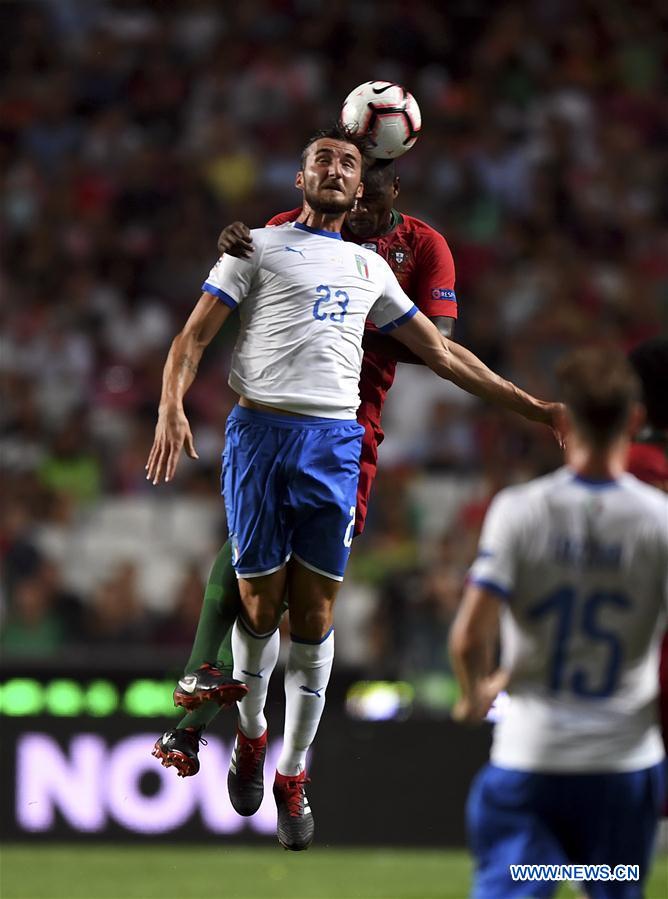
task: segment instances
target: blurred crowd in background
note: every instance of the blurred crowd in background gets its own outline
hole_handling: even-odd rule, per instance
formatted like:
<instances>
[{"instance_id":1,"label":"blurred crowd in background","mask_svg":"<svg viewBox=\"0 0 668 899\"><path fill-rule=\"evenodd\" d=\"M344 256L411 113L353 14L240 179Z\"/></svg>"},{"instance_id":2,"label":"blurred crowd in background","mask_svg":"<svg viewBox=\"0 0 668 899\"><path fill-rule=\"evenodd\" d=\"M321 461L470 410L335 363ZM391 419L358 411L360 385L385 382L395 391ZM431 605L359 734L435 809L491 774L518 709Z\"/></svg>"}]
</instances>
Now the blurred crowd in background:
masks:
<instances>
[{"instance_id":1,"label":"blurred crowd in background","mask_svg":"<svg viewBox=\"0 0 668 899\"><path fill-rule=\"evenodd\" d=\"M182 461L175 484L158 489L145 482L144 467L155 421L162 366L171 338L184 321L215 258L218 230L237 218L255 227L300 201L293 184L302 144L310 132L331 122L351 88L370 79L397 80L413 91L422 109L424 130L415 148L397 163L402 187L397 208L427 221L446 237L455 257L460 318L454 336L496 370L539 396L554 397L553 365L570 346L600 342L629 348L668 324L668 195L665 186L668 115L664 96L668 29L660 0L533 0L525 2L406 0L279 0L138 2L105 0L0 3L2 91L0 96L2 293L0 448L5 482L0 548L3 559L2 649L10 657L168 647L183 660L193 634L207 568L226 533L218 480L225 417L236 399L225 383L234 327L227 328L207 352L186 404L201 462ZM446 638L487 503L498 487L555 468L561 456L548 430L477 402L416 366L402 365L387 402L385 442L366 534L356 542L337 618L339 660L377 677L425 678L447 669Z\"/></svg>"}]
</instances>

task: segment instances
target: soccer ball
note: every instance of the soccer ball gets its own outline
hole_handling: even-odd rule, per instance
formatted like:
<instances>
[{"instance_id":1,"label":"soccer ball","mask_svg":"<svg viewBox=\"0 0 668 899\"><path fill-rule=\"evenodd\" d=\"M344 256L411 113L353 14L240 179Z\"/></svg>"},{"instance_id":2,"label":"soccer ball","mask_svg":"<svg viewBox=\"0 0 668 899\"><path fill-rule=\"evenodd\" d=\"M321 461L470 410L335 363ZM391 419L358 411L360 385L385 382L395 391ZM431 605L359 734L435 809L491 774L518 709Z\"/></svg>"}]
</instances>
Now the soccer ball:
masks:
<instances>
[{"instance_id":1,"label":"soccer ball","mask_svg":"<svg viewBox=\"0 0 668 899\"><path fill-rule=\"evenodd\" d=\"M369 155L381 159L391 159L401 156L415 144L421 128L421 113L415 98L399 84L383 81L370 81L356 87L348 96L343 105L340 118L342 124L361 134L367 135L371 143Z\"/></svg>"}]
</instances>

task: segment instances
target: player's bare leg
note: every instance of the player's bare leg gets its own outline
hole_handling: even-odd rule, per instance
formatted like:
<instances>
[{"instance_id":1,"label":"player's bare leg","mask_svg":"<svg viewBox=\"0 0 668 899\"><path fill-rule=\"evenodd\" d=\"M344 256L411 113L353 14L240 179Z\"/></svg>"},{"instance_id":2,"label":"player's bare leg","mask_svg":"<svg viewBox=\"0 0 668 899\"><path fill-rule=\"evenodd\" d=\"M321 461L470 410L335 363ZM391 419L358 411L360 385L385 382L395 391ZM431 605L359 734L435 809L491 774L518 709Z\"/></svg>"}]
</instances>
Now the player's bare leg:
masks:
<instances>
[{"instance_id":1,"label":"player's bare leg","mask_svg":"<svg viewBox=\"0 0 668 899\"><path fill-rule=\"evenodd\" d=\"M323 710L334 655L333 606L340 584L335 580L309 570L295 560L285 568L264 578L240 579L243 612L234 629L235 676L245 676L250 691L239 704L240 722L228 783L233 804L251 815L260 805L262 798L262 768L266 745L266 724L264 712L269 677L277 655L276 629L280 618L286 585L290 596L291 644L285 675L286 710L284 745L277 767L274 792L278 810L278 839L286 849L305 850L312 842L314 829L313 818L305 793L306 775L306 756L315 736Z\"/></svg>"},{"instance_id":2,"label":"player's bare leg","mask_svg":"<svg viewBox=\"0 0 668 899\"><path fill-rule=\"evenodd\" d=\"M264 711L270 678L277 661L280 645L278 625L283 609L283 595L285 590L286 572L284 568L270 575L253 578L240 578L239 583L242 600L242 612L235 623L232 633L232 648L234 660L234 678L246 683L247 693L238 704L239 717L235 744L228 774L228 790L231 802L238 815L251 816L258 810L264 795L263 769L267 746L267 724Z\"/></svg>"},{"instance_id":3,"label":"player's bare leg","mask_svg":"<svg viewBox=\"0 0 668 899\"><path fill-rule=\"evenodd\" d=\"M257 577L247 578L242 577L238 579L242 605L242 613L245 621L255 633L263 633L275 630L280 620L287 580L287 567L285 566L271 574Z\"/></svg>"},{"instance_id":4,"label":"player's bare leg","mask_svg":"<svg viewBox=\"0 0 668 899\"><path fill-rule=\"evenodd\" d=\"M333 607L340 585L338 581L307 569L297 561L292 561L288 570L288 590L290 598L291 643L285 674L286 711L283 749L278 761L273 791L278 811L278 839L286 849L301 850L308 848L313 839L314 823L305 790L307 781L306 760L308 751L313 742L325 705L325 694L331 672L334 655Z\"/></svg>"}]
</instances>

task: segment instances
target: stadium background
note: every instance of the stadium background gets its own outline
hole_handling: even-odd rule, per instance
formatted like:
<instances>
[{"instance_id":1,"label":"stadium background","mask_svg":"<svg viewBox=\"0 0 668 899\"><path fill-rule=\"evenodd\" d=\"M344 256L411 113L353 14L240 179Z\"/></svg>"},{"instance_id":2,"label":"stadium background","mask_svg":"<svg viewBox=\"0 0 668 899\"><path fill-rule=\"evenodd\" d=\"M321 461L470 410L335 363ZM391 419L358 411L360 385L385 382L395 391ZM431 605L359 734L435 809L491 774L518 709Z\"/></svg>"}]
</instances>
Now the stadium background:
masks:
<instances>
[{"instance_id":1,"label":"stadium background","mask_svg":"<svg viewBox=\"0 0 668 899\"><path fill-rule=\"evenodd\" d=\"M201 462L182 462L175 484L155 490L143 479L166 349L199 293L221 226L239 218L254 227L299 202L293 180L303 139L331 120L354 85L373 78L403 82L421 103L424 130L415 149L399 161L399 209L424 219L446 236L455 257L460 315L455 336L495 369L540 396L553 396L553 364L569 347L594 343L628 348L668 326L668 196L665 191L667 130L665 99L666 19L659 2L599 0L512 2L249 0L242 2L25 1L0 3L2 90L0 97L2 293L0 446L5 498L0 528L3 755L13 788L3 798L3 835L12 839L165 839L271 843L270 823L239 831L221 795L207 812L202 805L224 773L233 720L221 718L208 751L211 791L175 779L148 756L152 740L172 720L170 679L187 657L209 563L226 534L217 480L224 421L235 400L226 383L233 327L207 352L187 406ZM445 645L486 504L498 487L551 470L561 459L548 430L485 406L417 367L401 365L384 414L386 435L366 533L357 543L337 614L337 661L329 706L313 759L320 844L461 845L461 811L467 783L486 752L488 732L460 730L446 720L454 694ZM400 895L396 876L382 893L360 885L357 896L433 895L423 885ZM423 764L433 771L428 788L438 800L427 804L417 775ZM350 830L351 804L366 796L357 827ZM17 891L16 896L60 896L53 878L48 893ZM271 714L281 706L278 677Z\"/></svg>"}]
</instances>

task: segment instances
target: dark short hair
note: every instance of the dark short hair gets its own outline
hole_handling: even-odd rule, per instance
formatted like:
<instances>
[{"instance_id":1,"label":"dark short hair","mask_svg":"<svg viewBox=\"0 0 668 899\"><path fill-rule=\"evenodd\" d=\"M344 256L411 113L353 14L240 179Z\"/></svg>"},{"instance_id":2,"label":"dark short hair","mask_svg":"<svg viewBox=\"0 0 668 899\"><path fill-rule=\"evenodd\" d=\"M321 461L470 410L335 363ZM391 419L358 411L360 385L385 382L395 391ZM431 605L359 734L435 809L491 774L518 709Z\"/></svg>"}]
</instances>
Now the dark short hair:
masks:
<instances>
[{"instance_id":1,"label":"dark short hair","mask_svg":"<svg viewBox=\"0 0 668 899\"><path fill-rule=\"evenodd\" d=\"M374 185L385 187L394 182L396 175L396 169L394 160L390 159L377 159L370 160L365 172L365 182L374 182Z\"/></svg>"},{"instance_id":2,"label":"dark short hair","mask_svg":"<svg viewBox=\"0 0 668 899\"><path fill-rule=\"evenodd\" d=\"M328 128L320 130L316 132L308 139L303 148L301 156L301 165L302 171L305 165L307 152L312 144L321 139L330 139L348 143L356 147L359 151L362 157L362 167L364 172L367 163L366 156L370 146L368 138L364 135L358 134L355 129L351 128L340 123L337 123Z\"/></svg>"},{"instance_id":3,"label":"dark short hair","mask_svg":"<svg viewBox=\"0 0 668 899\"><path fill-rule=\"evenodd\" d=\"M580 433L598 447L607 446L622 434L628 422L633 405L640 400L641 390L639 381L626 357L621 352L607 348L587 348L571 352L558 364L557 373L561 389L561 396L572 414L575 425Z\"/></svg>"},{"instance_id":4,"label":"dark short hair","mask_svg":"<svg viewBox=\"0 0 668 899\"><path fill-rule=\"evenodd\" d=\"M632 365L641 382L644 403L646 407L648 424L656 430L668 430L668 337L657 337L645 341L639 345L630 353L629 358Z\"/></svg>"}]
</instances>

